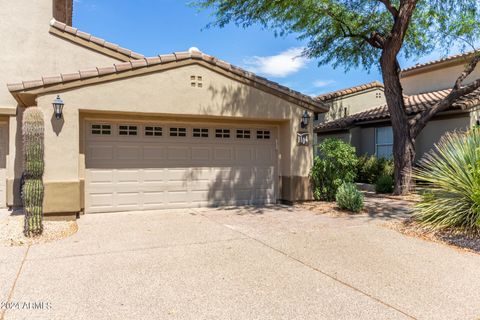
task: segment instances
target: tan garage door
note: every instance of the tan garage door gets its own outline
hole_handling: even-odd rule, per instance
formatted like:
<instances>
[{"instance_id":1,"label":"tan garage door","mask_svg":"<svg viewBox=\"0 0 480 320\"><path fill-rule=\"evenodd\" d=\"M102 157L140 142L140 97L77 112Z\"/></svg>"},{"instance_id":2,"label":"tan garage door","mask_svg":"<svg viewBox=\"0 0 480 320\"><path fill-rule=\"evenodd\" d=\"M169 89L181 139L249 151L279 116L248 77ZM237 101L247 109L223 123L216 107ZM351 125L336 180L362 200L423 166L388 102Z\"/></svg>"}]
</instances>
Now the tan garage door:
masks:
<instances>
[{"instance_id":1,"label":"tan garage door","mask_svg":"<svg viewBox=\"0 0 480 320\"><path fill-rule=\"evenodd\" d=\"M276 128L268 127L195 124L129 123L87 122L86 127L85 155L86 159L85 188L85 212L104 212L231 205L275 203L276 199L276 166L277 162L276 141Z\"/></svg>"}]
</instances>

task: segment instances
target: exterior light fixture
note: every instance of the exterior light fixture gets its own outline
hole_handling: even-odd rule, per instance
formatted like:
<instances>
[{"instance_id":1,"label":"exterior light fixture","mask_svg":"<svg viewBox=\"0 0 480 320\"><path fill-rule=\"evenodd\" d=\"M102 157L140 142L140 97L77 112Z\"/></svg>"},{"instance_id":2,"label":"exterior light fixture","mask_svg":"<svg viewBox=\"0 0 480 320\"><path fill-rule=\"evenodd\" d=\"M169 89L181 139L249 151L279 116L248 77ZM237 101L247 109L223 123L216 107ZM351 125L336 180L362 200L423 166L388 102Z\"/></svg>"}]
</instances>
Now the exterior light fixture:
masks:
<instances>
[{"instance_id":1,"label":"exterior light fixture","mask_svg":"<svg viewBox=\"0 0 480 320\"><path fill-rule=\"evenodd\" d=\"M63 100L61 99L59 95L58 94L55 100L54 100L52 104L54 109L55 118L57 119L61 119L62 117L62 115L64 104Z\"/></svg>"},{"instance_id":2,"label":"exterior light fixture","mask_svg":"<svg viewBox=\"0 0 480 320\"><path fill-rule=\"evenodd\" d=\"M302 128L306 128L307 127L309 123L309 119L311 118L308 112L305 110L302 116L301 121L301 126Z\"/></svg>"}]
</instances>

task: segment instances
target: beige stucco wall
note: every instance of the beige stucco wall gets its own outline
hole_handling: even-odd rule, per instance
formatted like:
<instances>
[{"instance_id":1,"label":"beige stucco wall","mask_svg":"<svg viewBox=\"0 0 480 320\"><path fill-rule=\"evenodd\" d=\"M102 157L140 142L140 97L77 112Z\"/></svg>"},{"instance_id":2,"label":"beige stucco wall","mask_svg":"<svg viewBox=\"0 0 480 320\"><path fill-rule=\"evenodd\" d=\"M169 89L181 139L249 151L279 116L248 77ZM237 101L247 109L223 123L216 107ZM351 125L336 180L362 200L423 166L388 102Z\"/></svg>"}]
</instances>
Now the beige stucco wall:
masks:
<instances>
[{"instance_id":1,"label":"beige stucco wall","mask_svg":"<svg viewBox=\"0 0 480 320\"><path fill-rule=\"evenodd\" d=\"M337 119L345 116L345 111L347 116L349 115L373 108L374 107L386 104L386 102L383 90L376 88L371 89L347 95L326 102L330 109L328 113L319 114L318 120L314 122L316 124ZM376 96L379 94L380 98Z\"/></svg>"},{"instance_id":2,"label":"beige stucco wall","mask_svg":"<svg viewBox=\"0 0 480 320\"><path fill-rule=\"evenodd\" d=\"M436 120L429 122L419 135L416 140L416 160L420 159L422 155L431 150L434 146L446 132L461 131L467 130L470 126L470 118L468 114L464 114L460 117L454 117L447 119Z\"/></svg>"},{"instance_id":3,"label":"beige stucco wall","mask_svg":"<svg viewBox=\"0 0 480 320\"><path fill-rule=\"evenodd\" d=\"M49 33L50 26L49 22L52 17L52 0L17 0L13 1L0 1L0 29L3 51L0 57L0 108L17 109L17 103L7 89L6 84L26 80L38 79L42 76L76 71L97 66L110 65L118 60L116 60L54 36ZM22 119L11 115L9 123L9 153L7 161L7 205L19 205L19 199L14 200L14 195L12 189L18 189L18 180L22 171L22 164L21 155L17 155L17 149L21 148L20 124ZM22 110L17 110L20 114Z\"/></svg>"},{"instance_id":4,"label":"beige stucco wall","mask_svg":"<svg viewBox=\"0 0 480 320\"><path fill-rule=\"evenodd\" d=\"M44 179L46 184L76 182L80 189L80 181L84 166L84 160L80 153L81 113L97 113L106 112L105 117L113 113L128 115L132 117L143 115L174 117L180 119L194 117L204 119L228 119L232 121L266 121L279 123L280 174L298 184L308 178L313 158L311 146L296 146L296 135L300 127L300 120L304 109L294 104L269 93L244 84L197 64L193 64L174 69L73 89L61 92L53 92L39 96L37 100L39 106L45 114L46 123L45 142L45 172ZM65 103L63 120L59 121L53 118L51 102L57 93L60 93ZM191 75L203 76L203 88L191 87L190 80ZM66 198L79 197L68 190L69 195L63 194ZM57 212L63 208L57 205L52 211ZM66 192L56 188L57 196ZM53 196L46 191L46 201ZM292 191L286 194L291 196L295 194L294 185ZM68 210L81 209L66 206ZM312 132L311 124L308 131Z\"/></svg>"},{"instance_id":5,"label":"beige stucco wall","mask_svg":"<svg viewBox=\"0 0 480 320\"><path fill-rule=\"evenodd\" d=\"M420 73L418 72L411 72L402 76L401 81L405 94L409 95L452 88L456 80L463 70L466 65L463 63L457 63L456 65L444 66L437 68L433 68ZM463 83L468 83L480 77L480 67L477 67L472 73Z\"/></svg>"},{"instance_id":6,"label":"beige stucco wall","mask_svg":"<svg viewBox=\"0 0 480 320\"><path fill-rule=\"evenodd\" d=\"M423 154L431 150L436 142L447 132L451 132L457 130L465 130L470 127L470 124L474 117L470 117L470 113L458 114L444 115L428 123L416 140L416 160L419 160ZM334 133L328 134L319 134L317 139L321 140L328 137L335 137L351 143L356 149L358 155L375 155L375 128L378 127L388 125L387 123L379 123L367 126L351 128L348 133L338 134Z\"/></svg>"},{"instance_id":7,"label":"beige stucco wall","mask_svg":"<svg viewBox=\"0 0 480 320\"><path fill-rule=\"evenodd\" d=\"M52 17L52 0L17 0L13 1L0 1L0 33L2 37L2 45L4 49L0 58L0 67L2 71L0 75L0 106L11 106L17 104L6 88L6 83L17 82L24 80L38 79L41 75L50 75L65 72L72 72L97 66L110 65L116 60L54 36L49 33L50 26L49 22Z\"/></svg>"}]
</instances>

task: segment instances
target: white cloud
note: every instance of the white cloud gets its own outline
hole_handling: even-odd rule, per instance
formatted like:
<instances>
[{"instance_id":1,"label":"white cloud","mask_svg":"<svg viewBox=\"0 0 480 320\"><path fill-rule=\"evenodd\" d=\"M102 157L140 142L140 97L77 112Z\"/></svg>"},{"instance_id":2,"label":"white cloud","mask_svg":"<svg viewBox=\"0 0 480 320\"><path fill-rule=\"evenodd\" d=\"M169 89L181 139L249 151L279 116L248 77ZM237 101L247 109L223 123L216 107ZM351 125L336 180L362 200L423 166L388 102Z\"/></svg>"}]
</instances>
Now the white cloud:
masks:
<instances>
[{"instance_id":1,"label":"white cloud","mask_svg":"<svg viewBox=\"0 0 480 320\"><path fill-rule=\"evenodd\" d=\"M316 88L321 88L329 86L336 83L336 81L332 80L317 80L313 82L313 86Z\"/></svg>"},{"instance_id":2,"label":"white cloud","mask_svg":"<svg viewBox=\"0 0 480 320\"><path fill-rule=\"evenodd\" d=\"M303 48L294 47L280 53L281 54L270 56L254 56L244 60L244 64L246 65L246 69L252 72L274 77L285 77L297 72L307 64L308 60L304 57L301 56Z\"/></svg>"}]
</instances>

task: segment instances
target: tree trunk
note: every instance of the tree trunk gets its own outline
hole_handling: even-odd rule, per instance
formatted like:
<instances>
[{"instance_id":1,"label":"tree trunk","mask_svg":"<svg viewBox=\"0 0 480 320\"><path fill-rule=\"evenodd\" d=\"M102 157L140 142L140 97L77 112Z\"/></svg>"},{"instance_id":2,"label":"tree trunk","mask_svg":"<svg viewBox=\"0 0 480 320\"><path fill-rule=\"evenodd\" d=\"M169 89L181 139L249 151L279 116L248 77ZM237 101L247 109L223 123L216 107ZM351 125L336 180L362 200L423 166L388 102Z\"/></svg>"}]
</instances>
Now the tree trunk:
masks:
<instances>
[{"instance_id":1,"label":"tree trunk","mask_svg":"<svg viewBox=\"0 0 480 320\"><path fill-rule=\"evenodd\" d=\"M395 169L394 172L395 179L394 194L399 195L403 195L409 192L411 187L411 172L415 156L415 139L412 137L407 115L406 115L403 97L403 90L401 85L399 75L400 69L395 53L388 50L383 50L380 61L385 89L385 95L391 120L393 135L393 153Z\"/></svg>"}]
</instances>

